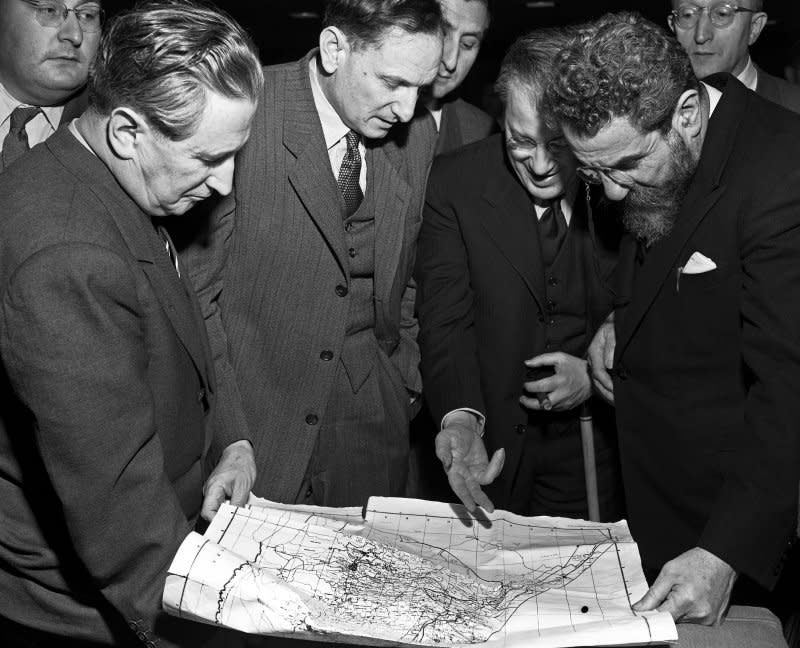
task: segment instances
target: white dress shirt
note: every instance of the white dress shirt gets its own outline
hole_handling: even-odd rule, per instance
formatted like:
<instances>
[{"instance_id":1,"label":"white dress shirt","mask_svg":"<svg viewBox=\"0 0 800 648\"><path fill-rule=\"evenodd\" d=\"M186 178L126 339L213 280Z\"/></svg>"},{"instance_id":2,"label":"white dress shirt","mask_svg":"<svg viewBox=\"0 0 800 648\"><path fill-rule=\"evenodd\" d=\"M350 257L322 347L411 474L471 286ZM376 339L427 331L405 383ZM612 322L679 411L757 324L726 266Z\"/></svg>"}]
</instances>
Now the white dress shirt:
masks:
<instances>
[{"instance_id":1,"label":"white dress shirt","mask_svg":"<svg viewBox=\"0 0 800 648\"><path fill-rule=\"evenodd\" d=\"M47 139L57 129L65 106L43 107L37 115L27 123L25 129L28 137L28 141L31 148ZM21 102L12 97L0 82L0 149L2 148L2 144L10 129L10 121L11 113L20 106L25 107L30 105Z\"/></svg>"}]
</instances>

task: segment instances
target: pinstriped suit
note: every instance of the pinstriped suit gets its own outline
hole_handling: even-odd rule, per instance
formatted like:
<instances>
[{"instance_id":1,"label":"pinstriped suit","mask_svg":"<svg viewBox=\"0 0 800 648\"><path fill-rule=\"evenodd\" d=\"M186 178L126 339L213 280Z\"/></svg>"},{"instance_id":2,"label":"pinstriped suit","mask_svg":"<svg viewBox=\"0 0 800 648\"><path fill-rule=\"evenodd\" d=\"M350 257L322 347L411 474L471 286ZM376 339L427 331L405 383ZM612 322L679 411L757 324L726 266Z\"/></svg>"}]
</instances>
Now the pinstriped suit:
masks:
<instances>
[{"instance_id":1,"label":"pinstriped suit","mask_svg":"<svg viewBox=\"0 0 800 648\"><path fill-rule=\"evenodd\" d=\"M259 474L253 492L275 500L290 502L306 500L304 477L315 452L333 389L342 394L342 357L350 298L349 253L343 221L344 206L331 169L320 122L313 101L307 65L314 51L298 62L265 68L265 89L248 142L237 159L234 193L212 212L208 241L184 250L184 258L198 290L214 352L225 425L247 426L254 444ZM394 128L386 140L366 142L367 186L365 202L372 192L375 203L374 358L356 358L346 366L352 393L358 393L376 376L385 391L391 385L396 402L372 405L369 415L386 418L378 438L365 441L363 452L375 457L375 468L356 469L362 458L360 448L352 451L352 466L328 476L343 495L327 504L361 504L370 494L402 494L404 485L378 475L383 470L406 473L410 392L421 392L413 305L416 292L411 278L414 244L420 226L424 187L436 139L430 124L422 120ZM353 405L353 430L361 423L356 409L370 404ZM337 400L338 410L348 405Z\"/></svg>"}]
</instances>

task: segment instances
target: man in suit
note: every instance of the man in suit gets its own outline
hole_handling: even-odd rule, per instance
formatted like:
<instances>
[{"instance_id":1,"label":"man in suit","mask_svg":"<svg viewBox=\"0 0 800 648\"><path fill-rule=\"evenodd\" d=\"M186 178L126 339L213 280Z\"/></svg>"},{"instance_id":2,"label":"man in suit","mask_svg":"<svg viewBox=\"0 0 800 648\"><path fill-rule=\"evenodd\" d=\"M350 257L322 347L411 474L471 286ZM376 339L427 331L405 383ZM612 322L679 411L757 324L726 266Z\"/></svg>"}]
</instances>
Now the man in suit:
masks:
<instances>
[{"instance_id":1,"label":"man in suit","mask_svg":"<svg viewBox=\"0 0 800 648\"><path fill-rule=\"evenodd\" d=\"M226 15L188 3L165 0L148 4L113 20L102 39L90 82L90 104L87 111L0 175L0 284L3 293L0 320L0 518L0 632L4 646L205 645L212 632L208 627L168 618L161 611L162 592L171 559L201 512L208 520L226 497L243 504L255 476L252 446L230 429L214 430L210 418L216 394L212 362L197 302L159 218L181 214L213 192L228 194L232 186L234 156L247 138L263 79L257 55L245 32ZM218 464L203 488L204 462L212 443Z\"/></svg>"},{"instance_id":2,"label":"man in suit","mask_svg":"<svg viewBox=\"0 0 800 648\"><path fill-rule=\"evenodd\" d=\"M331 505L362 505L370 495L403 495L408 471L408 425L421 391L414 310L415 286L411 278L415 243L420 224L424 188L435 142L429 123L413 119L419 88L433 81L442 53L441 14L437 0L332 0L327 5L318 47L298 62L265 68L265 93L254 122L253 135L238 159L233 200L219 204L211 220L212 230L206 244L185 251L207 320L222 390L238 400L225 419L237 421L252 434L259 476L253 492L273 500Z\"/></svg>"},{"instance_id":3,"label":"man in suit","mask_svg":"<svg viewBox=\"0 0 800 648\"><path fill-rule=\"evenodd\" d=\"M611 308L611 293L601 285L614 254L607 248L605 256L594 253L588 194L575 175L575 161L560 131L547 126L541 116L540 105L556 53L567 37L565 30L540 30L520 38L505 55L496 87L505 107L505 132L436 159L429 182L418 256L419 313L424 393L437 421L443 421L435 445L454 491L468 507L496 505L521 514L588 517L579 425L579 408L592 394L584 353L593 333ZM596 442L604 518L618 518L620 491L612 416L607 404L596 403ZM553 368L553 377L526 377L526 369ZM479 487L494 480L487 497ZM495 455L488 464L487 447Z\"/></svg>"},{"instance_id":4,"label":"man in suit","mask_svg":"<svg viewBox=\"0 0 800 648\"><path fill-rule=\"evenodd\" d=\"M668 17L668 23L680 43L688 53L695 73L700 80L719 72L732 74L747 87L767 99L800 114L800 88L782 79L769 74L754 64L750 56L749 47L756 42L767 22L767 15L763 10L764 0L672 0L672 11Z\"/></svg>"},{"instance_id":5,"label":"man in suit","mask_svg":"<svg viewBox=\"0 0 800 648\"><path fill-rule=\"evenodd\" d=\"M488 136L498 130L494 119L483 111L460 98L458 91L475 62L490 22L489 0L439 0L444 18L444 43L442 57L437 74L427 93L424 103L434 120L438 134L436 151L437 155L460 147Z\"/></svg>"},{"instance_id":6,"label":"man in suit","mask_svg":"<svg viewBox=\"0 0 800 648\"><path fill-rule=\"evenodd\" d=\"M800 406L795 389L800 373L800 151L784 144L800 138L800 118L753 93L730 75L722 92L697 81L684 50L657 27L636 14L611 14L588 26L561 54L549 103L579 161L580 176L602 185L609 200L621 201L624 223L630 234L621 251L614 314L599 330L589 352L598 387L614 399L629 520L647 572L656 577L648 593L634 608L667 610L678 620L698 624L718 624L730 601L747 605L761 601L755 586L773 587L795 536L800 455L797 424Z\"/></svg>"},{"instance_id":7,"label":"man in suit","mask_svg":"<svg viewBox=\"0 0 800 648\"><path fill-rule=\"evenodd\" d=\"M28 150L54 133L58 126L78 116L86 106L86 97L82 90L86 84L88 69L97 49L103 17L101 1L72 0L34 3L23 0L0 0L0 173Z\"/></svg>"}]
</instances>

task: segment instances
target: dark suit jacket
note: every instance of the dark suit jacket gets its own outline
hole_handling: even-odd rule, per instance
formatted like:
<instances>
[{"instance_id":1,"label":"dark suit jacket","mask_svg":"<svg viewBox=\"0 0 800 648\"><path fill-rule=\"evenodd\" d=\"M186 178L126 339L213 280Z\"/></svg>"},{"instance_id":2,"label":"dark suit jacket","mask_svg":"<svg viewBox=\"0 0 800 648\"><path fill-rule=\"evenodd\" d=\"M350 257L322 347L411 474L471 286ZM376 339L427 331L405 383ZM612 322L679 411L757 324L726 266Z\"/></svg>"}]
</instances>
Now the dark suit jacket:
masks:
<instances>
[{"instance_id":1,"label":"dark suit jacket","mask_svg":"<svg viewBox=\"0 0 800 648\"><path fill-rule=\"evenodd\" d=\"M0 176L0 286L3 292L0 319L0 520L0 615L20 624L67 638L111 642L134 629L143 642L158 635L165 646L174 631L192 643L193 624L165 618L161 610L161 597L168 567L181 541L192 528L202 502L202 460L211 439L206 419L213 388L212 366L199 310L187 287L178 277L150 220L126 195L105 166L63 128Z\"/></svg>"},{"instance_id":2,"label":"dark suit jacket","mask_svg":"<svg viewBox=\"0 0 800 648\"><path fill-rule=\"evenodd\" d=\"M755 95L730 76L721 99L711 117L698 168L672 232L647 253L643 266L636 271L635 245L629 242L624 273L620 272L620 300L616 315L615 397L623 474L629 518L645 567L654 568L694 546L703 547L766 587L774 585L795 530L800 456L798 449L800 354L800 148L786 144L800 141L800 118ZM696 250L715 262L718 268L705 274L680 274L681 269Z\"/></svg>"},{"instance_id":3,"label":"dark suit jacket","mask_svg":"<svg viewBox=\"0 0 800 648\"><path fill-rule=\"evenodd\" d=\"M778 77L769 74L757 66L757 78L756 93L763 97L796 113L800 113L800 86L796 85Z\"/></svg>"},{"instance_id":4,"label":"dark suit jacket","mask_svg":"<svg viewBox=\"0 0 800 648\"><path fill-rule=\"evenodd\" d=\"M515 432L518 425L528 423L528 412L518 402L526 376L523 361L544 352L548 328L543 317L546 312L545 271L540 255L532 201L508 163L501 133L448 155L438 157L430 174L416 272L419 288L420 339L425 395L436 422L453 409L470 408L487 415L486 442L489 450L506 447L504 474L515 475L525 437ZM597 270L586 275L588 307L587 345L594 331L612 309L612 297L601 281L612 273L615 251L612 245L595 254L582 191L580 190L570 224L570 236L577 236L585 266Z\"/></svg>"},{"instance_id":5,"label":"dark suit jacket","mask_svg":"<svg viewBox=\"0 0 800 648\"><path fill-rule=\"evenodd\" d=\"M480 109L460 98L445 103L443 107L436 149L437 155L451 151L498 132L498 124L492 117Z\"/></svg>"},{"instance_id":6,"label":"dark suit jacket","mask_svg":"<svg viewBox=\"0 0 800 648\"><path fill-rule=\"evenodd\" d=\"M225 424L250 427L259 473L253 492L277 501L295 501L313 450L344 342L348 310L349 262L343 222L344 204L332 172L320 122L313 101L307 64L314 51L299 61L265 68L265 90L253 123L251 137L237 159L233 200L224 201L213 214L211 238L185 252L204 312L215 358ZM413 313L416 289L411 279L415 242L420 226L424 187L433 154L435 134L429 122L415 120L409 126L396 126L385 140L367 141L367 191L374 190L378 197L375 238L375 338L398 372L395 381L412 392L421 393L416 319ZM341 479L357 480L359 475L340 475Z\"/></svg>"}]
</instances>

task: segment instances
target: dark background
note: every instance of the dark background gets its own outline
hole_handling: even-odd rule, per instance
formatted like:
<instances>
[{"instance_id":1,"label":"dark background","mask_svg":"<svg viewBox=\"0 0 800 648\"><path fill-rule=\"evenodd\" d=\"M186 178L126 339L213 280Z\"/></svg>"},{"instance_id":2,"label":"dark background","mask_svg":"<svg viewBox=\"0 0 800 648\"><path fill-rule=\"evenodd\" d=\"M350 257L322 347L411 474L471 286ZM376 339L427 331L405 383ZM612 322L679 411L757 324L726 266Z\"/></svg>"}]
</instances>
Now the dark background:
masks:
<instances>
[{"instance_id":1,"label":"dark background","mask_svg":"<svg viewBox=\"0 0 800 648\"><path fill-rule=\"evenodd\" d=\"M634 9L666 28L666 17L671 5L668 0L492 0L492 24L478 59L463 88L466 98L482 106L491 101L488 93L506 48L519 35L534 28L567 24L594 18L608 11ZM269 64L297 59L316 44L325 0L218 0L216 4L230 13L249 30L258 44L263 62ZM800 0L764 0L769 22L751 51L755 61L769 72L781 76L792 50L800 47ZM134 3L128 0L105 0L104 5L109 15Z\"/></svg>"}]
</instances>

